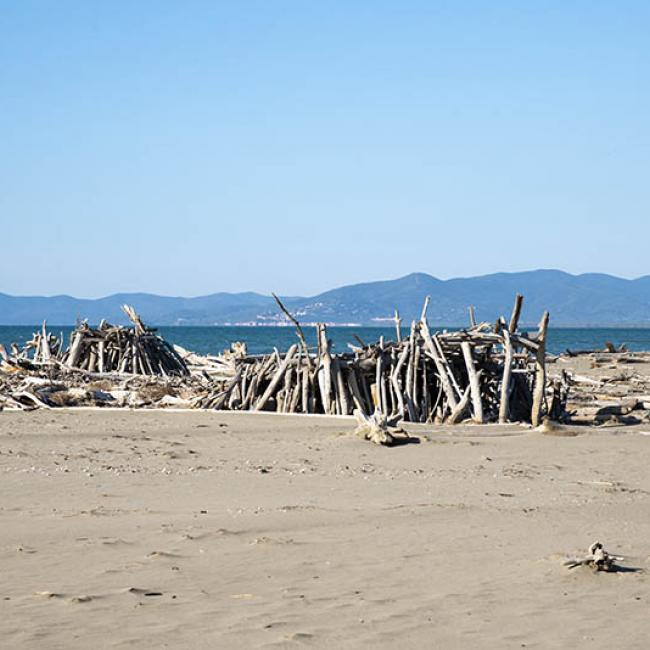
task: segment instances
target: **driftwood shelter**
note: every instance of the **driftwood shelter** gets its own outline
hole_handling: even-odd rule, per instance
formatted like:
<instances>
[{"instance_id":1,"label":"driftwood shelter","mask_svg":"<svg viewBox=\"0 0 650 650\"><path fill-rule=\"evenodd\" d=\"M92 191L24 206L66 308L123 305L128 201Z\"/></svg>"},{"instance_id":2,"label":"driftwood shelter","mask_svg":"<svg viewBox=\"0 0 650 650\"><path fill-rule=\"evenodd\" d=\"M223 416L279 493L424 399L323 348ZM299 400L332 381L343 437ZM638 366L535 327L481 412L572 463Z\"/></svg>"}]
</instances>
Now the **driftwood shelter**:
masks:
<instances>
[{"instance_id":1,"label":"driftwood shelter","mask_svg":"<svg viewBox=\"0 0 650 650\"><path fill-rule=\"evenodd\" d=\"M204 407L237 410L273 410L286 413L313 413L349 415L355 410L368 414L378 410L390 417L413 422L438 422L457 423L469 418L476 423L524 421L537 425L542 415L553 408L546 401L545 341L549 318L546 312L535 335L524 334L517 329L523 299L518 295L509 323L501 318L494 324L472 322L469 328L460 331L432 333L426 321L427 299L419 320L412 323L409 336L402 338L399 316L396 315L396 338L392 341L382 339L370 344L361 341L347 353L333 355L325 325L317 325L318 347L314 352L308 348L300 325L295 321L299 341L284 354L278 352L262 357L246 357L238 360L233 377L221 383L203 402Z\"/></svg>"},{"instance_id":2,"label":"driftwood shelter","mask_svg":"<svg viewBox=\"0 0 650 650\"><path fill-rule=\"evenodd\" d=\"M15 355L17 360L30 360L36 364L53 364L65 369L82 371L101 374L133 374L157 376L189 376L187 365L173 347L157 334L155 329L146 327L140 317L131 306L123 305L122 309L131 321L132 327L113 326L102 319L97 328L90 327L86 321L79 323L71 336L70 345L66 349L63 335L59 338L47 332L45 322L41 332L34 333L32 339L26 343L22 351Z\"/></svg>"}]
</instances>

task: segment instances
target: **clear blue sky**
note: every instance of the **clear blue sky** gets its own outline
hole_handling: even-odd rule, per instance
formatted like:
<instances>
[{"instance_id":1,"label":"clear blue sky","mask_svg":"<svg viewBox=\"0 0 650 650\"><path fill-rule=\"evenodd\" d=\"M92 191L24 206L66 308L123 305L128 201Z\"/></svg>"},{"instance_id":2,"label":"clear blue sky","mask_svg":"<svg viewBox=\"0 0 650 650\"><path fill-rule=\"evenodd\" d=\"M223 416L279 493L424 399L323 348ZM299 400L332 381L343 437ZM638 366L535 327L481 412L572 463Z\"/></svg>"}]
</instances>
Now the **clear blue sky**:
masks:
<instances>
[{"instance_id":1,"label":"clear blue sky","mask_svg":"<svg viewBox=\"0 0 650 650\"><path fill-rule=\"evenodd\" d=\"M395 277L417 270L445 277L545 267L577 272L600 271L631 277L650 273L650 2L401 1L333 2L204 2L192 1L40 2L0 0L0 292L19 294L69 293L83 298L136 289L172 295L197 295L223 290L311 294L344 283Z\"/></svg>"}]
</instances>

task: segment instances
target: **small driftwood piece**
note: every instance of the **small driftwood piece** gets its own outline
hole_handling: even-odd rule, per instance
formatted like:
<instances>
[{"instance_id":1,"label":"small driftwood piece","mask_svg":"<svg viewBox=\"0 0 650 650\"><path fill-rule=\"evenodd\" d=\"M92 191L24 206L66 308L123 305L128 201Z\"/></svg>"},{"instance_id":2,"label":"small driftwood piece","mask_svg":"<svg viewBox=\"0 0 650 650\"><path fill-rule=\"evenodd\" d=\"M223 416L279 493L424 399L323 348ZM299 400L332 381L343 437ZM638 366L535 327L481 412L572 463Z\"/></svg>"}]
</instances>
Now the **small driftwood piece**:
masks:
<instances>
[{"instance_id":1,"label":"small driftwood piece","mask_svg":"<svg viewBox=\"0 0 650 650\"><path fill-rule=\"evenodd\" d=\"M358 425L354 433L376 444L390 446L394 444L396 435L406 436L408 439L408 435L404 430L395 428L395 420L389 419L377 408L372 415L367 415L356 408L354 415L357 420Z\"/></svg>"},{"instance_id":2,"label":"small driftwood piece","mask_svg":"<svg viewBox=\"0 0 650 650\"><path fill-rule=\"evenodd\" d=\"M604 548L602 543L596 541L588 548L588 555L583 558L571 558L563 563L570 569L580 566L587 566L591 568L596 572L601 571L611 572L617 569L616 563L625 559L623 557L610 555Z\"/></svg>"}]
</instances>

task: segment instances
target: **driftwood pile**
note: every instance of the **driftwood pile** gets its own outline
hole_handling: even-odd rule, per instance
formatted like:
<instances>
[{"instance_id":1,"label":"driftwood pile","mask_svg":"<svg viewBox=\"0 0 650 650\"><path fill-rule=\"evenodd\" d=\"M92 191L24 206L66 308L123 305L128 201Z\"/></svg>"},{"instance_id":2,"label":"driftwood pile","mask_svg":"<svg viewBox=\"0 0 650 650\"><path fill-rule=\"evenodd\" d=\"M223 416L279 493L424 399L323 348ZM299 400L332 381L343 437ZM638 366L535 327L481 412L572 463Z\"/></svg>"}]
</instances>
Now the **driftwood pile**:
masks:
<instances>
[{"instance_id":1,"label":"driftwood pile","mask_svg":"<svg viewBox=\"0 0 650 650\"><path fill-rule=\"evenodd\" d=\"M103 378L97 374L90 374L79 371L72 372L62 367L50 366L35 367L31 370L6 363L0 363L0 411L3 407L27 411L40 408L47 409L64 407L145 408L192 408L196 395L206 390L200 381L191 377L153 377L142 375L131 375L120 377L114 374L108 374Z\"/></svg>"},{"instance_id":2,"label":"driftwood pile","mask_svg":"<svg viewBox=\"0 0 650 650\"><path fill-rule=\"evenodd\" d=\"M80 323L72 333L69 348L64 347L63 335L59 338L47 332L45 322L40 333L36 332L20 352L16 346L12 346L13 357L17 360L26 360L36 364L56 364L68 369L81 370L91 373L104 374L114 373L169 377L190 375L187 364L174 348L161 337L156 334L154 329L146 327L139 316L132 307L123 304L122 309L133 323L133 327L115 326L102 321L97 328L91 328L86 321Z\"/></svg>"},{"instance_id":3,"label":"driftwood pile","mask_svg":"<svg viewBox=\"0 0 650 650\"><path fill-rule=\"evenodd\" d=\"M214 389L199 403L202 408L349 415L356 411L369 416L377 410L390 419L401 419L412 422L437 422L456 423L469 419L476 423L524 421L537 426L543 414L562 410L562 392L557 390L547 399L546 386L545 346L549 315L545 313L536 333L529 335L518 331L518 325L523 298L518 295L508 324L502 317L494 324L476 323L470 310L471 327L460 331L431 333L426 321L427 299L419 321L412 323L409 337L402 338L399 315L395 314L396 340L367 344L361 340L349 353L333 354L325 325L317 326L318 347L314 354L307 346L302 328L280 303L281 307L296 326L299 341L284 354L277 352L263 357L243 357L236 360L232 378L214 383Z\"/></svg>"},{"instance_id":4,"label":"driftwood pile","mask_svg":"<svg viewBox=\"0 0 650 650\"><path fill-rule=\"evenodd\" d=\"M202 355L189 351L178 345L174 345L174 350L184 362L190 374L201 378L209 382L221 380L226 380L232 377L236 373L235 365L237 360L245 358L247 354L247 347L245 343L239 342L233 342L229 349L218 355Z\"/></svg>"},{"instance_id":5,"label":"driftwood pile","mask_svg":"<svg viewBox=\"0 0 650 650\"><path fill-rule=\"evenodd\" d=\"M557 419L575 424L592 425L630 425L650 422L650 352L621 352L619 348L613 351L587 351L566 353L556 358L553 362L554 369L553 380L556 384L563 386L568 394L564 411Z\"/></svg>"},{"instance_id":6,"label":"driftwood pile","mask_svg":"<svg viewBox=\"0 0 650 650\"><path fill-rule=\"evenodd\" d=\"M133 308L125 304L122 308L134 325L131 327L114 326L102 321L97 328L92 328L85 321L78 324L70 337L70 346L65 346L63 334L59 337L47 332L45 323L21 349L13 343L9 352L0 345L0 406L25 410L70 406L145 407L191 407L198 393L205 389L205 382L192 376L187 362L177 350L144 324Z\"/></svg>"}]
</instances>

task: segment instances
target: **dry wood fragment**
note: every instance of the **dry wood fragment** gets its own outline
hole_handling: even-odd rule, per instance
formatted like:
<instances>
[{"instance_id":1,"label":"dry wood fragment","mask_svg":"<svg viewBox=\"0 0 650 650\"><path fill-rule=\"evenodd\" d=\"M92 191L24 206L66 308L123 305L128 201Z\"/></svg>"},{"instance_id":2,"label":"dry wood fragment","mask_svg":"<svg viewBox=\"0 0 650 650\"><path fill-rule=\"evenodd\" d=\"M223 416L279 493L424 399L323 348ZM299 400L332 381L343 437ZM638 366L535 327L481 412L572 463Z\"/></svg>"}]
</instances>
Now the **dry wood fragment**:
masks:
<instances>
[{"instance_id":1,"label":"dry wood fragment","mask_svg":"<svg viewBox=\"0 0 650 650\"><path fill-rule=\"evenodd\" d=\"M531 414L531 423L534 428L539 425L542 413L542 402L544 398L546 379L545 352L545 346L547 331L549 320L549 314L546 310L542 317L539 328L537 339L538 348L535 357L535 382L533 396L533 402Z\"/></svg>"},{"instance_id":2,"label":"dry wood fragment","mask_svg":"<svg viewBox=\"0 0 650 650\"><path fill-rule=\"evenodd\" d=\"M372 415L368 415L358 410L353 411L358 423L355 433L376 444L391 446L394 442L394 435L390 432L394 427L383 413L378 409L376 409ZM400 429L398 433L404 433Z\"/></svg>"},{"instance_id":3,"label":"dry wood fragment","mask_svg":"<svg viewBox=\"0 0 650 650\"><path fill-rule=\"evenodd\" d=\"M479 375L476 370L470 345L467 341L462 341L461 346L469 378L470 390L473 408L473 418L475 422L480 424L484 422L483 407L479 379Z\"/></svg>"},{"instance_id":4,"label":"dry wood fragment","mask_svg":"<svg viewBox=\"0 0 650 650\"><path fill-rule=\"evenodd\" d=\"M617 570L616 562L623 561L623 557L610 555L604 548L602 543L596 541L589 547L587 556L580 558L571 558L564 562L564 565L571 569L580 566L587 566L591 568L596 572L601 571L611 572Z\"/></svg>"},{"instance_id":5,"label":"dry wood fragment","mask_svg":"<svg viewBox=\"0 0 650 650\"><path fill-rule=\"evenodd\" d=\"M513 351L510 336L510 331L504 328L502 332L504 339L504 350L505 352L503 364L503 373L501 385L501 389L499 411L499 423L504 423L508 421L509 415L509 400L511 388L512 365L513 359Z\"/></svg>"}]
</instances>

